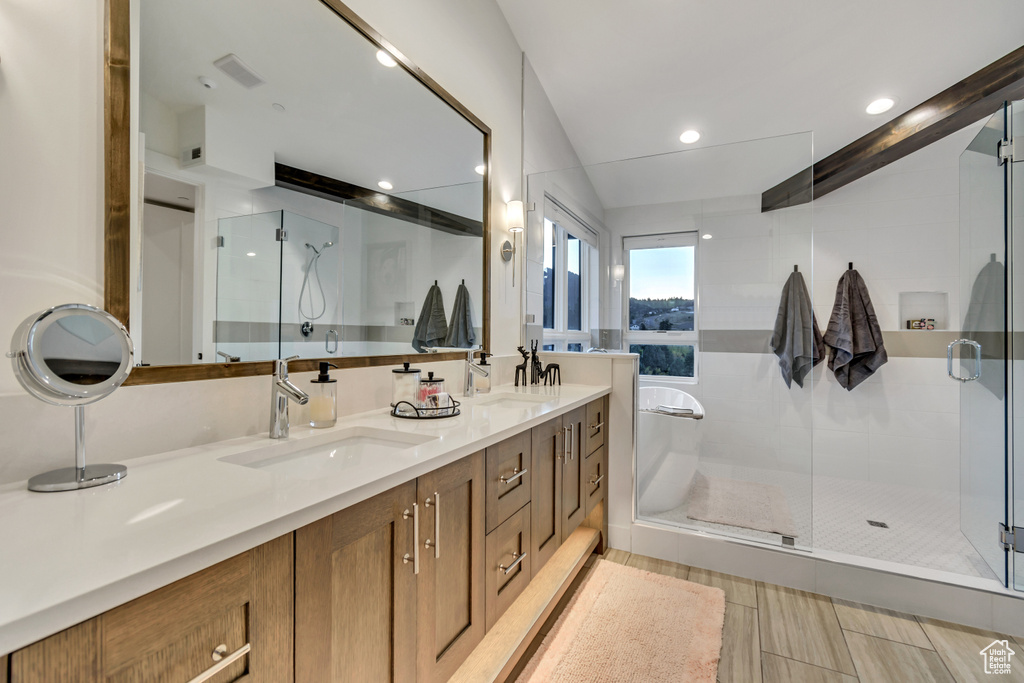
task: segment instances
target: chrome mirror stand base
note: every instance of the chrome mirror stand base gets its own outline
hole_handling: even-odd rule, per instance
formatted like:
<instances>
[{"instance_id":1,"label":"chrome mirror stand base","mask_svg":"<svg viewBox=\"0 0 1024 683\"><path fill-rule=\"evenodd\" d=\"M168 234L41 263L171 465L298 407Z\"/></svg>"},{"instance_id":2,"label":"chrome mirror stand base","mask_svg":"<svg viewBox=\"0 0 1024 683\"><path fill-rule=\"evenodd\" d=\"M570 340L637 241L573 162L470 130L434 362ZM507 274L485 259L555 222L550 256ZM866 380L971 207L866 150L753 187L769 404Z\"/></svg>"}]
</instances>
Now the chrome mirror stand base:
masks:
<instances>
[{"instance_id":1,"label":"chrome mirror stand base","mask_svg":"<svg viewBox=\"0 0 1024 683\"><path fill-rule=\"evenodd\" d=\"M127 469L124 465L110 464L88 465L81 469L74 467L62 468L34 476L28 482L28 490L38 492L56 492L83 489L111 483L123 479L126 475Z\"/></svg>"},{"instance_id":2,"label":"chrome mirror stand base","mask_svg":"<svg viewBox=\"0 0 1024 683\"><path fill-rule=\"evenodd\" d=\"M54 492L76 490L98 486L114 482L124 478L127 470L126 466L113 464L86 465L85 428L85 406L75 406L75 444L76 466L58 469L32 477L28 482L28 490L38 492Z\"/></svg>"}]
</instances>

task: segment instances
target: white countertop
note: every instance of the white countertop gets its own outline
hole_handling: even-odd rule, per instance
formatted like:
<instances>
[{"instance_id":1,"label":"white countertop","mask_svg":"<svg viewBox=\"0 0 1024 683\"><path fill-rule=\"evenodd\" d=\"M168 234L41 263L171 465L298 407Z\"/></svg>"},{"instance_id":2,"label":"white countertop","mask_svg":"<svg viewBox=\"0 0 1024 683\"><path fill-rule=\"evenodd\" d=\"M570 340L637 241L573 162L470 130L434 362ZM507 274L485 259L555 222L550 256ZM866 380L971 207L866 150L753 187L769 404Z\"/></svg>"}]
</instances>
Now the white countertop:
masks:
<instances>
[{"instance_id":1,"label":"white countertop","mask_svg":"<svg viewBox=\"0 0 1024 683\"><path fill-rule=\"evenodd\" d=\"M265 433L128 461L128 476L120 482L83 491L41 494L27 491L23 482L0 488L0 655L17 649L417 477L611 392L608 386L563 385L558 387L495 387L490 394L463 400L460 417L436 420L410 420L391 417L386 409L340 418L336 426L322 431L293 425L289 440L271 441ZM297 446L321 446L354 430L384 430L411 441L430 438L399 453L393 452L371 461L365 455L336 467L307 457L305 470L297 461L294 473L284 463L260 469L221 460L226 457L237 462L275 455L265 449L293 452ZM496 396L514 393L550 397L549 401L494 402Z\"/></svg>"}]
</instances>

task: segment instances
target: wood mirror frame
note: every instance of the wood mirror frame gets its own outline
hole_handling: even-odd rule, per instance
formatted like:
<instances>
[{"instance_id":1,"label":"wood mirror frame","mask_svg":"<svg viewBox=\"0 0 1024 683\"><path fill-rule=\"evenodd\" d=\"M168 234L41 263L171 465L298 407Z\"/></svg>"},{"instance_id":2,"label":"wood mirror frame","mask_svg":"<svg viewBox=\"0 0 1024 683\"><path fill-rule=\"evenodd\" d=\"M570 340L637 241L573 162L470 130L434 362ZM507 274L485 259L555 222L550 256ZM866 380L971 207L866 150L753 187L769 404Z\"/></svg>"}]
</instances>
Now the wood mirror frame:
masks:
<instances>
[{"instance_id":1,"label":"wood mirror frame","mask_svg":"<svg viewBox=\"0 0 1024 683\"><path fill-rule=\"evenodd\" d=\"M130 0L106 0L104 48L104 164L105 173L104 242L104 308L129 329L131 174L130 146L131 141L130 72ZM484 137L484 163L489 171L484 175L483 240L483 349L490 349L490 172L491 129L339 0L305 0L325 4L372 43L389 52L404 69L480 131ZM137 385L273 374L273 360L265 361L230 363L200 363L189 365L143 366L135 368L124 385ZM339 357L329 357L340 369L466 359L463 351L446 353ZM319 359L299 359L290 364L291 372L316 371Z\"/></svg>"}]
</instances>

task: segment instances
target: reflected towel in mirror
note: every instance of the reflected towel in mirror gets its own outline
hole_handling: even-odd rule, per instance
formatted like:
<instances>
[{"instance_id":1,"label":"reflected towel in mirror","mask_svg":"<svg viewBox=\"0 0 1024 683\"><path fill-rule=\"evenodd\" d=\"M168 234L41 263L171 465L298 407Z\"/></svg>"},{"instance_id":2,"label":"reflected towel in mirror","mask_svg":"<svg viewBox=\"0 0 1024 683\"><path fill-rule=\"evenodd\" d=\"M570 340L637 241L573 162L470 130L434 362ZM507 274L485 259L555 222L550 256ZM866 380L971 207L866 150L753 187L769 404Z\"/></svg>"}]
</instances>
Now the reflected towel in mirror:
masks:
<instances>
[{"instance_id":1,"label":"reflected towel in mirror","mask_svg":"<svg viewBox=\"0 0 1024 683\"><path fill-rule=\"evenodd\" d=\"M416 351L423 354L425 347L445 346L445 340L448 333L442 294L440 287L435 283L429 290L415 327L412 344Z\"/></svg>"},{"instance_id":2,"label":"reflected towel in mirror","mask_svg":"<svg viewBox=\"0 0 1024 683\"><path fill-rule=\"evenodd\" d=\"M448 326L447 335L443 346L448 347L470 348L475 346L476 340L471 315L471 308L469 300L469 292L463 281L458 288L452 314Z\"/></svg>"}]
</instances>

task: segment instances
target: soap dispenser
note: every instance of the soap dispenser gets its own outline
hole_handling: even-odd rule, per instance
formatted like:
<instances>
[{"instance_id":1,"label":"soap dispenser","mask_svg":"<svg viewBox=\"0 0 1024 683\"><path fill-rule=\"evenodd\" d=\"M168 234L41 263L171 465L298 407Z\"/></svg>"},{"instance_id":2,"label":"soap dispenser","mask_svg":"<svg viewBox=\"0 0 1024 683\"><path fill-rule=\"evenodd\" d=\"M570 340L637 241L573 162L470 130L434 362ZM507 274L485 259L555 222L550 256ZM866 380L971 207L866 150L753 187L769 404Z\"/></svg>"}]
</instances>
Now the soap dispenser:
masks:
<instances>
[{"instance_id":1,"label":"soap dispenser","mask_svg":"<svg viewBox=\"0 0 1024 683\"><path fill-rule=\"evenodd\" d=\"M480 361L478 365L486 374L479 375L474 378L474 388L478 394L490 393L492 378L491 373L492 367L488 364L487 359L491 354L480 352Z\"/></svg>"},{"instance_id":2,"label":"soap dispenser","mask_svg":"<svg viewBox=\"0 0 1024 683\"><path fill-rule=\"evenodd\" d=\"M314 428L326 428L333 427L337 420L337 382L329 376L329 367L339 367L329 362L319 362L319 374L316 379L310 380L313 386L309 392L310 425Z\"/></svg>"}]
</instances>

